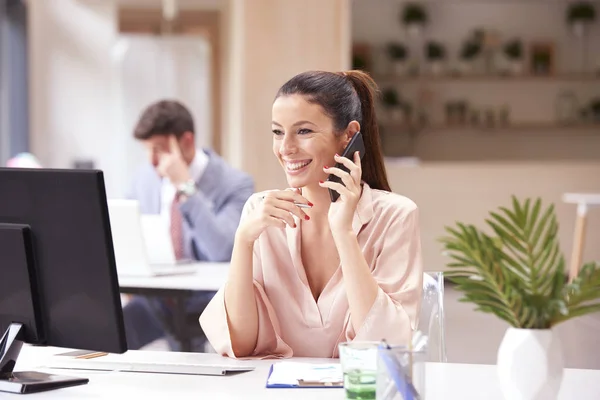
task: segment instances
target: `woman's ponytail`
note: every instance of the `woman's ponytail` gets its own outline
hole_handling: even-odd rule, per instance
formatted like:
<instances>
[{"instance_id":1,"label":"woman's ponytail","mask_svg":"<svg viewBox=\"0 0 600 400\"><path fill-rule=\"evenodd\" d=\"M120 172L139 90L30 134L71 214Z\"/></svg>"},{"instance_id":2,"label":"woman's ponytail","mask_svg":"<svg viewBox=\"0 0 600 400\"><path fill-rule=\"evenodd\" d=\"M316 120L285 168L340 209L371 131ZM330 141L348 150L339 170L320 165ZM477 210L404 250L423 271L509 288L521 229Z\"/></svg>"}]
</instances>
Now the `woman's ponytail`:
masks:
<instances>
[{"instance_id":1,"label":"woman's ponytail","mask_svg":"<svg viewBox=\"0 0 600 400\"><path fill-rule=\"evenodd\" d=\"M374 103L377 92L377 86L373 79L366 73L358 70L344 72L343 74L349 79L357 93L361 104L361 133L362 131L365 147L365 155L362 161L362 179L373 188L387 191L391 191L387 178L387 174L385 168Z\"/></svg>"}]
</instances>

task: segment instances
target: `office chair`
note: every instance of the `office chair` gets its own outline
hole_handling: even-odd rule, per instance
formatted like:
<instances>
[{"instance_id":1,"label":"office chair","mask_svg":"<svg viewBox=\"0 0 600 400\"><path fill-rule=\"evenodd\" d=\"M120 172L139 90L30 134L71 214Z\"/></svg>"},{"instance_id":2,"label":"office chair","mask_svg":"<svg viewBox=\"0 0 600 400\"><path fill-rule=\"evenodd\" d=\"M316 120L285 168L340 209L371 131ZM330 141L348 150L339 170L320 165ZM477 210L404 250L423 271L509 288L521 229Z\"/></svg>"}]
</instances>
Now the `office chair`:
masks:
<instances>
[{"instance_id":1,"label":"office chair","mask_svg":"<svg viewBox=\"0 0 600 400\"><path fill-rule=\"evenodd\" d=\"M447 358L445 345L444 294L444 278L442 272L432 272L423 274L423 286L422 301L417 329L428 336L427 353L428 361L439 362L446 362Z\"/></svg>"}]
</instances>

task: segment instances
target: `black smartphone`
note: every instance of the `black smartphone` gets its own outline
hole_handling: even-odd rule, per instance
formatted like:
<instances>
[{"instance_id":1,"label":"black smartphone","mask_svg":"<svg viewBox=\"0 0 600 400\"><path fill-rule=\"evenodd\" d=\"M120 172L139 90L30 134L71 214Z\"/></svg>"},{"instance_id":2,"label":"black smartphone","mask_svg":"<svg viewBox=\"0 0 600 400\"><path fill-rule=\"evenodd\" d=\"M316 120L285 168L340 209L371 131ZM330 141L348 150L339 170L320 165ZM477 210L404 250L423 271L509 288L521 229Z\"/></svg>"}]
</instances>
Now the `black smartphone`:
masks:
<instances>
[{"instance_id":1,"label":"black smartphone","mask_svg":"<svg viewBox=\"0 0 600 400\"><path fill-rule=\"evenodd\" d=\"M359 151L361 162L365 154L365 150L363 138L361 132L356 132L351 139L344 151L342 156L354 161L353 156L356 151ZM340 195L337 191L330 189L329 188L329 193L332 202L336 202ZM329 175L327 180L344 184L343 183L340 178L334 175ZM347 167L340 163L336 163L335 167L343 170L349 172Z\"/></svg>"}]
</instances>

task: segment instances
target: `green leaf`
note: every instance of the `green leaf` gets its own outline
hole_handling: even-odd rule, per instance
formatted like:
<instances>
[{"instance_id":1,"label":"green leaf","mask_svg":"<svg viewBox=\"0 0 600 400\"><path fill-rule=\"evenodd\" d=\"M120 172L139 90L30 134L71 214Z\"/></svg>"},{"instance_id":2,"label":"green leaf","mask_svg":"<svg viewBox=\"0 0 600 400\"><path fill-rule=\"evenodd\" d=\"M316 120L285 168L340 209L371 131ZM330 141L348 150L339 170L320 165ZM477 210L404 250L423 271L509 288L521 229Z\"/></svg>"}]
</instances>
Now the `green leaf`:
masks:
<instances>
[{"instance_id":1,"label":"green leaf","mask_svg":"<svg viewBox=\"0 0 600 400\"><path fill-rule=\"evenodd\" d=\"M517 196L512 196L512 202L514 213L516 217L516 221L517 225L522 225L525 216L521 205L516 197Z\"/></svg>"},{"instance_id":2,"label":"green leaf","mask_svg":"<svg viewBox=\"0 0 600 400\"><path fill-rule=\"evenodd\" d=\"M540 210L541 210L541 199L538 198L535 202L531 213L529 216L526 226L525 231L525 238L529 239L531 238L531 234L538 218ZM532 242L535 243L535 241Z\"/></svg>"},{"instance_id":3,"label":"green leaf","mask_svg":"<svg viewBox=\"0 0 600 400\"><path fill-rule=\"evenodd\" d=\"M544 213L540 221L539 221L531 239L532 247L536 247L543 232L546 228L549 219L552 218L555 223L554 211L554 207L550 206Z\"/></svg>"},{"instance_id":4,"label":"green leaf","mask_svg":"<svg viewBox=\"0 0 600 400\"><path fill-rule=\"evenodd\" d=\"M579 274L569 285L565 283L565 261L558 242L558 227L554 206L544 207L540 199L526 199L522 202L512 195L511 209L503 207L489 213L489 218L484 220L494 233L488 236L475 226L458 222L445 230L450 235L440 240L449 258L447 276L463 294L461 300L475 304L478 311L495 314L499 318L516 327L538 329L546 329L568 319L600 310L600 268L595 262L583 265Z\"/></svg>"},{"instance_id":5,"label":"green leaf","mask_svg":"<svg viewBox=\"0 0 600 400\"><path fill-rule=\"evenodd\" d=\"M505 218L499 214L494 212L489 213L498 225L501 226L505 229L504 234L510 237L509 233L513 235L516 240L520 241L524 241L525 239L523 232L519 229L519 225L516 225L510 222ZM487 223L492 222L489 220L485 220L489 222Z\"/></svg>"}]
</instances>

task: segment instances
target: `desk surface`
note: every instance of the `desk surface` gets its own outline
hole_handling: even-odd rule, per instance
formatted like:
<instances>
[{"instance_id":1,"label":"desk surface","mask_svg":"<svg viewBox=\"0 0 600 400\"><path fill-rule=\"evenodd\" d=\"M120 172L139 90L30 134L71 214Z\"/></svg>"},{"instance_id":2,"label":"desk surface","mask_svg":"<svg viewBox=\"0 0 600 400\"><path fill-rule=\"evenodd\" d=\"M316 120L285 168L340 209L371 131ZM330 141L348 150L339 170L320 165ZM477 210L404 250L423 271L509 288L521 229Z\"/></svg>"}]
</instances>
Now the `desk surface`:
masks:
<instances>
[{"instance_id":1,"label":"desk surface","mask_svg":"<svg viewBox=\"0 0 600 400\"><path fill-rule=\"evenodd\" d=\"M229 263L199 263L196 273L188 274L153 276L119 276L119 284L121 288L163 289L170 290L216 291L225 284L229 267Z\"/></svg>"},{"instance_id":2,"label":"desk surface","mask_svg":"<svg viewBox=\"0 0 600 400\"><path fill-rule=\"evenodd\" d=\"M17 370L34 369L40 371L90 378L90 382L86 385L36 394L27 395L27 399L70 399L93 398L98 399L160 397L182 399L214 398L222 400L237 399L254 400L284 399L288 400L301 399L329 400L344 399L343 389L265 389L265 382L269 367L274 360L247 361L256 366L256 370L229 376L210 376L176 375L122 372L109 372L45 369L36 367L44 364L46 358L57 351L57 349L24 347L17 365ZM496 367L491 365L457 364L432 363L427 365L426 377L427 383L427 400L503 400L496 375ZM588 370L566 369L559 400L596 400L600 398L600 370ZM217 355L197 353L199 362L206 361ZM22 396L2 393L0 398L22 398ZM175 361L180 353L172 353Z\"/></svg>"}]
</instances>

